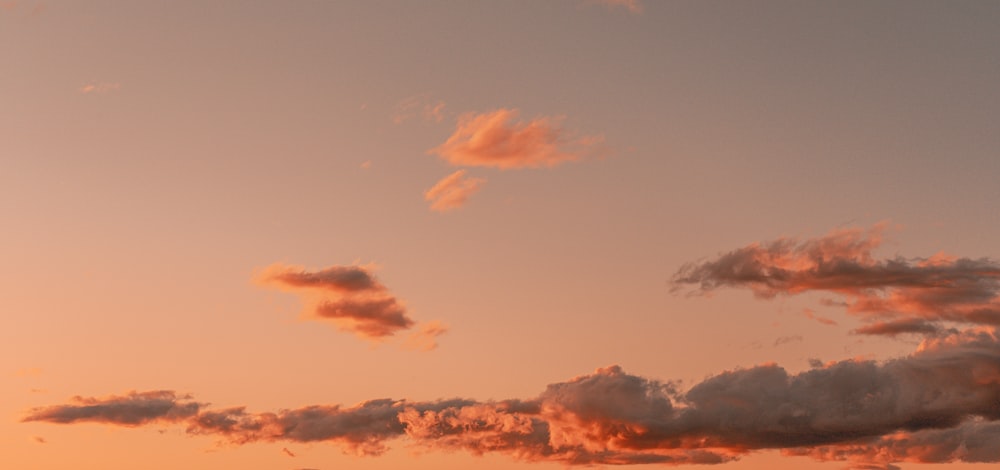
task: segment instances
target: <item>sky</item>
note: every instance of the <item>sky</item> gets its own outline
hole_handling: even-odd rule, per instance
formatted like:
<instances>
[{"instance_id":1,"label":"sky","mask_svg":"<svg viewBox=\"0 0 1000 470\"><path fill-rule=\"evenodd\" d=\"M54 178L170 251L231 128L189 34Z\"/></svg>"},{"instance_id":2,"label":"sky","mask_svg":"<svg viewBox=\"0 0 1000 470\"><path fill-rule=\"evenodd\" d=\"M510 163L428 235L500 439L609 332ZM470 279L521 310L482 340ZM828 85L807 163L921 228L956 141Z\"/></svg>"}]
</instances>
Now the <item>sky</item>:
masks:
<instances>
[{"instance_id":1,"label":"sky","mask_svg":"<svg viewBox=\"0 0 1000 470\"><path fill-rule=\"evenodd\" d=\"M1000 3L985 1L674 1L632 0L388 1L0 0L0 440L5 466L22 469L466 469L662 468L787 469L969 469L1000 460L1000 74Z\"/></svg>"}]
</instances>

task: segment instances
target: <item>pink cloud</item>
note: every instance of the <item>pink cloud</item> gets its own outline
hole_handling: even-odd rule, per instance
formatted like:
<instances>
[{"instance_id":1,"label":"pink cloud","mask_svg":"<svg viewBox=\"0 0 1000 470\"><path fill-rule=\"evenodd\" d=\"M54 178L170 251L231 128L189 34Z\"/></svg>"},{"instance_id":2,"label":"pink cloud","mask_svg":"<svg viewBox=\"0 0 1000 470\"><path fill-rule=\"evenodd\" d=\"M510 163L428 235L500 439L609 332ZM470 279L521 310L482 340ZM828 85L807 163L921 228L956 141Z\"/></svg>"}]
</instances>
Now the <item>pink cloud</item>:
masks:
<instances>
[{"instance_id":1,"label":"pink cloud","mask_svg":"<svg viewBox=\"0 0 1000 470\"><path fill-rule=\"evenodd\" d=\"M938 254L928 258L896 258L877 259L872 251L882 244L883 226L876 226L869 230L851 229L834 231L822 237L801 241L785 238L770 242L755 243L721 255L710 261L686 264L672 278L675 292L687 286L695 286L695 292L706 293L724 287L748 288L759 298L769 299L777 296L819 291L842 295L844 302L825 300L826 305L843 305L851 313L870 325L857 329L856 333L893 335L905 333L938 334L944 323L1000 325L1000 263L987 258L969 259Z\"/></svg>"},{"instance_id":2,"label":"pink cloud","mask_svg":"<svg viewBox=\"0 0 1000 470\"><path fill-rule=\"evenodd\" d=\"M424 193L425 200L431 202L430 209L434 211L443 212L456 209L465 204L471 195L477 192L486 181L485 178L465 177L466 170L459 170L442 179Z\"/></svg>"},{"instance_id":3,"label":"pink cloud","mask_svg":"<svg viewBox=\"0 0 1000 470\"><path fill-rule=\"evenodd\" d=\"M118 90L122 87L119 83L101 82L92 82L81 86L78 90L79 92L84 94L99 93L106 93Z\"/></svg>"},{"instance_id":4,"label":"pink cloud","mask_svg":"<svg viewBox=\"0 0 1000 470\"><path fill-rule=\"evenodd\" d=\"M251 413L240 407L212 410L171 392L131 393L124 397L94 398L30 410L25 420L66 424L92 422L126 426L178 423L187 427L188 434L216 436L236 445L257 442L334 443L357 455L378 455L386 451L391 440L404 439L421 448L482 454L497 453L528 461L550 461L573 465L662 463L667 464L724 463L758 450L777 449L822 460L846 460L860 468L893 468L895 462L1000 462L1000 408L1000 336L995 329L982 328L952 333L925 340L913 354L887 361L856 359L814 364L813 369L793 374L774 364L724 371L681 392L676 384L629 374L616 365L549 385L535 398L524 400L480 401L465 399L422 401L374 399L353 406L317 405L274 412Z\"/></svg>"},{"instance_id":5,"label":"pink cloud","mask_svg":"<svg viewBox=\"0 0 1000 470\"><path fill-rule=\"evenodd\" d=\"M443 121L445 117L444 110L446 106L445 101L433 99L429 93L425 93L407 98L399 102L396 106L392 119L395 124L399 124L412 119L419 119L426 122L432 122L439 123Z\"/></svg>"},{"instance_id":6,"label":"pink cloud","mask_svg":"<svg viewBox=\"0 0 1000 470\"><path fill-rule=\"evenodd\" d=\"M587 136L576 138L560 127L561 118L537 117L529 121L517 121L518 111L510 109L499 109L481 114L468 113L459 118L456 130L443 144L428 151L457 166L481 166L505 169L551 167L570 161L578 160L603 145L603 136Z\"/></svg>"},{"instance_id":7,"label":"pink cloud","mask_svg":"<svg viewBox=\"0 0 1000 470\"><path fill-rule=\"evenodd\" d=\"M437 338L447 333L449 329L447 325L439 321L431 321L420 326L420 328L409 337L405 346L411 349L426 351L430 351L438 348Z\"/></svg>"},{"instance_id":8,"label":"pink cloud","mask_svg":"<svg viewBox=\"0 0 1000 470\"><path fill-rule=\"evenodd\" d=\"M376 340L391 336L414 325L414 321L410 319L402 302L390 293L373 275L369 266L333 266L315 271L308 271L301 267L276 264L263 269L256 275L256 281L261 285L275 287L302 295L307 305L307 318L331 320L341 328L365 339Z\"/></svg>"}]
</instances>

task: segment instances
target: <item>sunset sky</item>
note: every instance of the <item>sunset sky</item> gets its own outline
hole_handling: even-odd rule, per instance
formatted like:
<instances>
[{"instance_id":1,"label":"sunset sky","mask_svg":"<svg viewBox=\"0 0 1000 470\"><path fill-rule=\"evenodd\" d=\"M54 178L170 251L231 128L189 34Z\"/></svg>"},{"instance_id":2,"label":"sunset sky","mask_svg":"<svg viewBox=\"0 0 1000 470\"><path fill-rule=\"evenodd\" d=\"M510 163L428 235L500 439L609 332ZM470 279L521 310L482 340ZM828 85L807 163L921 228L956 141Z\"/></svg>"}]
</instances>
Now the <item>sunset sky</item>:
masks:
<instances>
[{"instance_id":1,"label":"sunset sky","mask_svg":"<svg viewBox=\"0 0 1000 470\"><path fill-rule=\"evenodd\" d=\"M642 469L972 469L1000 457L1000 1L312 0L266 1L0 0L0 466L6 469L209 470L559 469L589 465Z\"/></svg>"}]
</instances>

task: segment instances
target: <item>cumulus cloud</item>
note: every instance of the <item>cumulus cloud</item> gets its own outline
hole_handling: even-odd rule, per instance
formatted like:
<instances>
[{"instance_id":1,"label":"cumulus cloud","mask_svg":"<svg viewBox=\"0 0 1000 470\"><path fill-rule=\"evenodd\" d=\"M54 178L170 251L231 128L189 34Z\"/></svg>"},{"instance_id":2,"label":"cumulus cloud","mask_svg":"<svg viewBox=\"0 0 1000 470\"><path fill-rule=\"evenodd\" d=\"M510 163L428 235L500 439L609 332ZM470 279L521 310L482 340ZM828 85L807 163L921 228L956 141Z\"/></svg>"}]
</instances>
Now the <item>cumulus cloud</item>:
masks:
<instances>
[{"instance_id":1,"label":"cumulus cloud","mask_svg":"<svg viewBox=\"0 0 1000 470\"><path fill-rule=\"evenodd\" d=\"M371 267L353 265L349 266L333 266L316 271L309 271L301 267L275 264L261 270L255 278L259 284L282 289L302 295L307 305L306 314L309 318L331 320L341 328L363 338L376 340L391 336L400 331L408 329L416 323L407 315L406 307L381 284L371 272Z\"/></svg>"},{"instance_id":2,"label":"cumulus cloud","mask_svg":"<svg viewBox=\"0 0 1000 470\"><path fill-rule=\"evenodd\" d=\"M480 189L480 187L487 181L483 178L465 177L466 170L459 170L442 179L424 193L425 200L431 203L430 209L434 211L443 212L459 208L466 203L469 197Z\"/></svg>"},{"instance_id":3,"label":"cumulus cloud","mask_svg":"<svg viewBox=\"0 0 1000 470\"><path fill-rule=\"evenodd\" d=\"M428 151L457 166L479 166L506 169L552 167L565 162L577 160L599 148L603 143L603 136L576 137L561 127L561 118L540 116L528 121L518 120L518 109L501 109L480 114L469 113L460 117L455 131L443 144Z\"/></svg>"},{"instance_id":4,"label":"cumulus cloud","mask_svg":"<svg viewBox=\"0 0 1000 470\"><path fill-rule=\"evenodd\" d=\"M841 302L827 299L826 305L843 305L851 313L870 325L857 329L856 333L894 335L904 333L937 334L942 330L942 323L1000 325L1000 263L987 258L971 259L938 254L927 258L876 258L872 251L882 244L883 225L867 230L856 229L836 230L822 237L803 241L785 238L763 243L755 243L721 255L712 260L684 265L672 278L675 291L693 285L695 292L706 293L725 287L749 288L759 299L815 291L839 294L845 299Z\"/></svg>"},{"instance_id":5,"label":"cumulus cloud","mask_svg":"<svg viewBox=\"0 0 1000 470\"><path fill-rule=\"evenodd\" d=\"M130 426L157 422L186 424L189 434L216 436L235 444L258 442L330 442L358 455L377 455L385 451L392 440L405 439L415 446L430 449L467 451L474 454L501 453L527 461L556 461L568 464L723 463L758 450L773 449L823 460L847 460L861 468L892 468L895 462L999 462L1000 408L1000 341L996 329L975 329L945 334L924 341L913 354L884 362L855 359L814 365L814 369L792 374L773 363L727 371L708 378L682 393L676 384L631 375L616 365L546 387L537 397L526 400L481 401L456 399L422 402L387 399L370 400L353 406L319 405L275 412L251 413L241 407L216 410L201 409L192 402L178 408L176 396L169 392L151 392L148 398L77 399L77 403L32 410L26 420L65 423L91 421ZM149 399L159 404L154 410L140 405Z\"/></svg>"}]
</instances>

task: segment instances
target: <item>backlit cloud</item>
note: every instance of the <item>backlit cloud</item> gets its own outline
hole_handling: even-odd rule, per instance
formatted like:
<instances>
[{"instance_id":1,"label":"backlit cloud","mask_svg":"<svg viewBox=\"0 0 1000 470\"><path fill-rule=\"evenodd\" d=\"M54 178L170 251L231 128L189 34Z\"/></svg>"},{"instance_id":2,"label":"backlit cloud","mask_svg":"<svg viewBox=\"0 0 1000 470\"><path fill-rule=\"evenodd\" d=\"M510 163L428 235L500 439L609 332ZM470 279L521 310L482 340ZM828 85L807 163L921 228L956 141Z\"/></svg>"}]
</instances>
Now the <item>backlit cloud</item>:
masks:
<instances>
[{"instance_id":1,"label":"backlit cloud","mask_svg":"<svg viewBox=\"0 0 1000 470\"><path fill-rule=\"evenodd\" d=\"M208 411L167 391L99 399L76 399L74 403L31 410L25 420L60 423L97 422L129 426L156 423L182 423L190 434L215 436L235 444L262 442L330 442L358 455L377 455L387 450L390 440L403 439L420 448L464 451L476 454L501 453L526 461L553 461L568 464L723 463L758 450L776 449L821 460L846 460L860 468L892 468L896 462L1000 462L1000 340L995 329L972 329L925 340L913 354L884 362L857 359L821 364L795 375L774 364L724 371L681 392L676 385L629 374L616 365L548 386L537 397L527 400L480 401L456 399L422 402L387 399L370 400L353 406L317 405L275 412L251 413L240 407Z\"/></svg>"},{"instance_id":2,"label":"backlit cloud","mask_svg":"<svg viewBox=\"0 0 1000 470\"><path fill-rule=\"evenodd\" d=\"M693 285L696 292L707 293L723 287L748 287L759 299L815 291L822 291L841 295L844 301L826 300L827 305L842 305L869 325L859 328L856 333L892 335L904 333L935 334L941 331L944 323L990 325L1000 325L1000 263L987 258L971 259L938 254L927 258L896 258L877 259L872 251L882 243L882 226L877 226L869 230L854 229L838 230L819 238L802 241L785 238L770 242L755 243L721 255L712 260L684 265L672 278L675 291Z\"/></svg>"},{"instance_id":3,"label":"backlit cloud","mask_svg":"<svg viewBox=\"0 0 1000 470\"><path fill-rule=\"evenodd\" d=\"M469 197L480 189L482 185L487 181L483 178L469 177L465 177L466 170L459 170L442 179L424 193L425 199L431 203L430 210L441 212L448 211L459 208L466 203Z\"/></svg>"},{"instance_id":4,"label":"backlit cloud","mask_svg":"<svg viewBox=\"0 0 1000 470\"><path fill-rule=\"evenodd\" d=\"M330 319L341 328L367 339L382 339L413 326L414 322L407 314L405 306L382 285L373 275L370 267L353 265L349 266L333 266L316 271L309 271L301 267L275 264L262 269L255 279L260 284L300 294L307 305L306 316L313 319Z\"/></svg>"},{"instance_id":5,"label":"backlit cloud","mask_svg":"<svg viewBox=\"0 0 1000 470\"><path fill-rule=\"evenodd\" d=\"M518 120L518 111L513 109L500 109L480 114L469 113L460 117L455 131L443 144L428 151L457 166L480 166L504 169L552 167L565 162L577 160L599 149L603 144L603 137L597 136L576 137L561 127L561 118L541 116L528 121Z\"/></svg>"}]
</instances>

